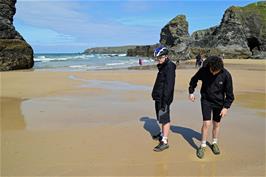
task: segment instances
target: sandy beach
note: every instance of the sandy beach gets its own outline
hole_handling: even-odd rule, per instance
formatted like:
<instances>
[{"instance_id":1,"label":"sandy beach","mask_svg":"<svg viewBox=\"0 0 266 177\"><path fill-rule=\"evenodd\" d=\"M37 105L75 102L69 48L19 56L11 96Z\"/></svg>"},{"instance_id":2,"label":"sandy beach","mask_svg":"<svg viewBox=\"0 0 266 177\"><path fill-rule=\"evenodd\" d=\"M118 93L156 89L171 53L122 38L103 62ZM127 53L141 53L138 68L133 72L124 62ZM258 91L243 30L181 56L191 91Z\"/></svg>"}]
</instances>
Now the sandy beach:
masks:
<instances>
[{"instance_id":1,"label":"sandy beach","mask_svg":"<svg viewBox=\"0 0 266 177\"><path fill-rule=\"evenodd\" d=\"M26 71L1 72L1 176L206 176L265 176L265 136L266 106L265 102L266 60L225 60L225 66L232 74L236 99L227 115L222 121L221 135L219 139L221 155L215 156L208 147L205 158L201 160L196 157L196 148L199 143L202 119L199 98L200 83L196 93L197 99L195 103L188 101L187 89L190 78L198 70L194 68L179 68L176 72L175 99L171 107L171 130L169 138L170 149L159 153L152 151L158 142L152 140L151 135L157 132L159 127L155 119L154 103L150 96L157 70L116 70L77 72L67 72L31 70Z\"/></svg>"}]
</instances>

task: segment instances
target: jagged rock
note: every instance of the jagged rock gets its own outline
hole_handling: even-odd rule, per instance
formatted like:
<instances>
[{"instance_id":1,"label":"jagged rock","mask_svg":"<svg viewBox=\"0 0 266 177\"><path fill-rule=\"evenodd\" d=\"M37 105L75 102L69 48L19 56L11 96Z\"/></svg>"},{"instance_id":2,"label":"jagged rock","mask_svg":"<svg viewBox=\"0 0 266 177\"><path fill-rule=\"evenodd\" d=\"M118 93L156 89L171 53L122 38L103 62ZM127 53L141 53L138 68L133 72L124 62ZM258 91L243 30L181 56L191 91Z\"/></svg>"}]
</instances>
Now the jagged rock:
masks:
<instances>
[{"instance_id":1,"label":"jagged rock","mask_svg":"<svg viewBox=\"0 0 266 177\"><path fill-rule=\"evenodd\" d=\"M207 28L209 29L200 30L193 32L191 36L195 43L196 42L206 38L207 37L213 34L215 30L216 30L218 26L213 26L215 27ZM203 43L201 44L203 45L207 42ZM198 45L200 45L199 43Z\"/></svg>"},{"instance_id":2,"label":"jagged rock","mask_svg":"<svg viewBox=\"0 0 266 177\"><path fill-rule=\"evenodd\" d=\"M265 0L260 2L253 3L243 7L237 7L233 6L227 9L224 14L221 23L217 26L212 27L208 29L195 31L190 37L188 31L188 23L184 15L179 15L173 19L162 28L160 36L160 44L167 46L170 50L170 55L173 60L184 60L194 58L199 52L206 56L215 55L222 56L225 58L266 58L266 4ZM153 52L151 46L147 46L143 47L139 47L127 52L131 56L147 56L147 55L151 56Z\"/></svg>"},{"instance_id":3,"label":"jagged rock","mask_svg":"<svg viewBox=\"0 0 266 177\"><path fill-rule=\"evenodd\" d=\"M167 46L172 47L179 44L184 42L188 40L189 38L188 27L188 23L186 20L186 19L185 15L178 15L169 22L162 28L160 36L160 43Z\"/></svg>"},{"instance_id":4,"label":"jagged rock","mask_svg":"<svg viewBox=\"0 0 266 177\"><path fill-rule=\"evenodd\" d=\"M237 7L233 6L227 9L224 14L221 22L219 26L210 28L211 29L197 31L192 34L193 41L191 45L192 50L191 55L197 55L193 52L199 50L196 48L202 48L201 50L209 55L213 53L217 53L219 55L224 55L225 58L265 58L264 53L266 50L265 44L266 46L266 15L265 11L266 7L266 2L259 2L251 4L244 7Z\"/></svg>"},{"instance_id":5,"label":"jagged rock","mask_svg":"<svg viewBox=\"0 0 266 177\"><path fill-rule=\"evenodd\" d=\"M25 69L32 68L34 63L33 58L33 51L31 47L15 29L13 25L13 17L16 11L15 6L16 0L0 0L0 71L4 71L18 69Z\"/></svg>"},{"instance_id":6,"label":"jagged rock","mask_svg":"<svg viewBox=\"0 0 266 177\"><path fill-rule=\"evenodd\" d=\"M160 36L160 43L170 48L170 57L175 60L189 59L190 54L189 47L192 40L191 39L188 32L188 23L186 19L185 15L178 15L162 28Z\"/></svg>"}]
</instances>

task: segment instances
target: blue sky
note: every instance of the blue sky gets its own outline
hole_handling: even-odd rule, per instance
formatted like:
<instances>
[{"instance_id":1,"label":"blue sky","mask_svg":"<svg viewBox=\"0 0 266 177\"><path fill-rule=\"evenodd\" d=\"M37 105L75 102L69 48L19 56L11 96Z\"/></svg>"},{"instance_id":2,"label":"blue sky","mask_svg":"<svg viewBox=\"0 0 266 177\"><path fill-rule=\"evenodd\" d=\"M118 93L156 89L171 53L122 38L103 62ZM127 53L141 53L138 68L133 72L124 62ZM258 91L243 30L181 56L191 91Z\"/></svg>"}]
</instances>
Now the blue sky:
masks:
<instances>
[{"instance_id":1,"label":"blue sky","mask_svg":"<svg viewBox=\"0 0 266 177\"><path fill-rule=\"evenodd\" d=\"M18 0L16 5L17 11L13 21L16 28L33 48L35 53L64 53L83 52L86 48L104 46L139 45L150 44L154 44L159 42L161 28L168 23L173 18L178 15L182 14L186 15L189 25L189 29L190 35L193 31L211 27L219 24L226 9L232 5L243 6L256 1L248 0L211 0L207 1L193 0L164 0L123 0L111 0L107 1L99 0L41 0Z\"/></svg>"}]
</instances>

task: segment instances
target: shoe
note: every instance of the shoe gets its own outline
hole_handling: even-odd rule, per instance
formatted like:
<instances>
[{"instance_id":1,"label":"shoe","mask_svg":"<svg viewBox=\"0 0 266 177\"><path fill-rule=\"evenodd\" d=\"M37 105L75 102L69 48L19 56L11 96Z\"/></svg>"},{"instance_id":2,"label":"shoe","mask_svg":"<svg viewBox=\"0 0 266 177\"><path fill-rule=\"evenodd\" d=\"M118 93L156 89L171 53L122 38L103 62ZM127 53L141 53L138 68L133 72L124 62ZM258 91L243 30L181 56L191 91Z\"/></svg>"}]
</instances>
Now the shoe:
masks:
<instances>
[{"instance_id":1,"label":"shoe","mask_svg":"<svg viewBox=\"0 0 266 177\"><path fill-rule=\"evenodd\" d=\"M215 143L211 145L211 148L213 152L215 155L219 155L220 153L219 147L218 147L217 143Z\"/></svg>"},{"instance_id":2,"label":"shoe","mask_svg":"<svg viewBox=\"0 0 266 177\"><path fill-rule=\"evenodd\" d=\"M198 158L202 159L204 157L205 149L207 148L203 147L200 146L197 150L197 154L196 152Z\"/></svg>"},{"instance_id":3,"label":"shoe","mask_svg":"<svg viewBox=\"0 0 266 177\"><path fill-rule=\"evenodd\" d=\"M161 141L162 139L161 133L158 134L151 137L154 139L152 140L156 140Z\"/></svg>"},{"instance_id":4,"label":"shoe","mask_svg":"<svg viewBox=\"0 0 266 177\"><path fill-rule=\"evenodd\" d=\"M157 152L160 152L170 147L169 146L169 145L164 143L161 141L153 150Z\"/></svg>"}]
</instances>

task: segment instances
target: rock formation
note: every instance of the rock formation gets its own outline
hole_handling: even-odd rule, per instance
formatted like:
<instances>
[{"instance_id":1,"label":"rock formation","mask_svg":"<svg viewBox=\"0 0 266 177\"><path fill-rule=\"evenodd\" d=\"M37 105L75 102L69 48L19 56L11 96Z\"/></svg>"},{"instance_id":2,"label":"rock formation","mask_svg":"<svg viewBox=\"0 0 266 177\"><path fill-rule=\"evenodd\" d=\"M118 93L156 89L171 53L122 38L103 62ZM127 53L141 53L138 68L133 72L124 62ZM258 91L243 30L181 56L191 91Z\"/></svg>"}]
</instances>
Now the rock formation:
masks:
<instances>
[{"instance_id":1,"label":"rock formation","mask_svg":"<svg viewBox=\"0 0 266 177\"><path fill-rule=\"evenodd\" d=\"M0 0L0 71L4 71L18 69L25 69L32 68L34 63L33 58L33 51L31 47L15 29L13 25L13 15L14 17L16 11L15 6L16 0Z\"/></svg>"},{"instance_id":2,"label":"rock formation","mask_svg":"<svg viewBox=\"0 0 266 177\"><path fill-rule=\"evenodd\" d=\"M253 3L243 7L237 7L233 6L227 9L224 14L220 24L217 26L212 27L208 29L195 31L190 37L188 33L188 23L184 15L180 15L171 20L171 21L162 28L160 36L160 44L167 46L170 50L170 55L175 60L183 60L193 58L200 52L204 55L208 56L211 55L220 55L226 58L266 58L266 4L265 0L260 2ZM143 48L136 48L134 53L138 53L139 50L143 50Z\"/></svg>"},{"instance_id":3,"label":"rock formation","mask_svg":"<svg viewBox=\"0 0 266 177\"><path fill-rule=\"evenodd\" d=\"M160 36L160 43L171 47L179 44L189 39L188 27L188 23L186 20L186 19L185 15L180 15L178 16L177 16L173 19L166 25L162 28Z\"/></svg>"},{"instance_id":4,"label":"rock formation","mask_svg":"<svg viewBox=\"0 0 266 177\"><path fill-rule=\"evenodd\" d=\"M86 49L83 53L88 54L126 54L127 52L127 50L135 48L136 46L131 45L129 46L125 46L109 47L98 47Z\"/></svg>"},{"instance_id":5,"label":"rock formation","mask_svg":"<svg viewBox=\"0 0 266 177\"><path fill-rule=\"evenodd\" d=\"M206 30L195 31L192 35L193 42L191 44L191 52L195 55L197 51L201 50L208 55L224 55L225 58L266 58L265 52L266 50L265 46L266 44L266 11L265 13L266 6L266 2L258 2L242 7L237 7L233 6L227 9L224 14L220 25Z\"/></svg>"},{"instance_id":6,"label":"rock formation","mask_svg":"<svg viewBox=\"0 0 266 177\"><path fill-rule=\"evenodd\" d=\"M178 15L162 28L160 36L160 43L171 48L170 53L171 57L179 59L177 58L189 59L189 46L191 42L191 37L189 36L188 27L188 23L186 19L185 15Z\"/></svg>"},{"instance_id":7,"label":"rock formation","mask_svg":"<svg viewBox=\"0 0 266 177\"><path fill-rule=\"evenodd\" d=\"M154 50L155 48L159 46L159 44L154 44L156 45L151 45L137 46L133 49L129 49L127 52L127 56L138 56L149 57L153 56Z\"/></svg>"}]
</instances>

